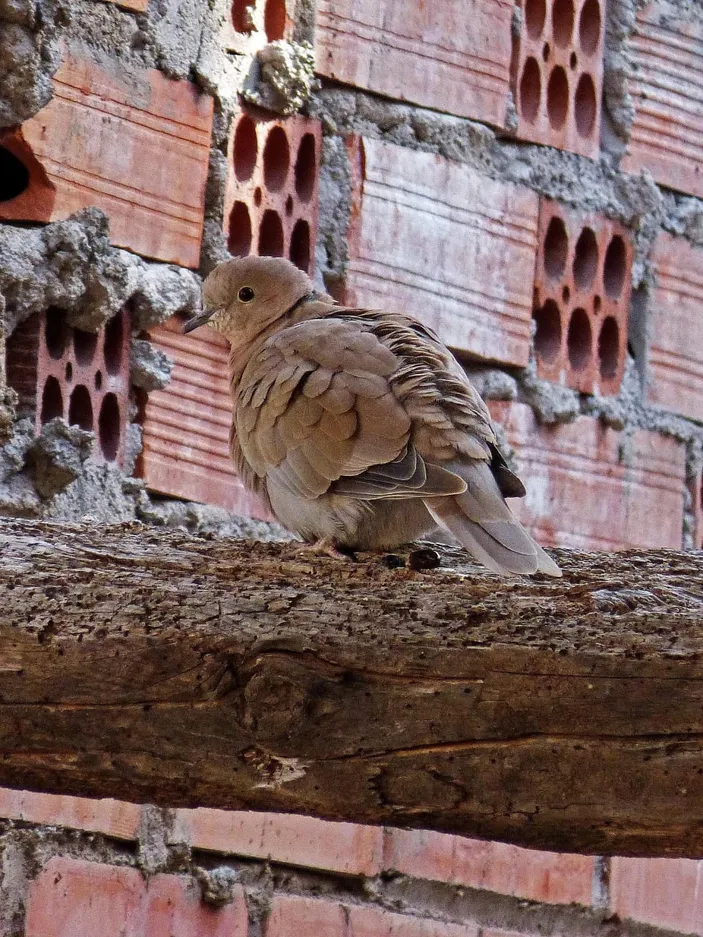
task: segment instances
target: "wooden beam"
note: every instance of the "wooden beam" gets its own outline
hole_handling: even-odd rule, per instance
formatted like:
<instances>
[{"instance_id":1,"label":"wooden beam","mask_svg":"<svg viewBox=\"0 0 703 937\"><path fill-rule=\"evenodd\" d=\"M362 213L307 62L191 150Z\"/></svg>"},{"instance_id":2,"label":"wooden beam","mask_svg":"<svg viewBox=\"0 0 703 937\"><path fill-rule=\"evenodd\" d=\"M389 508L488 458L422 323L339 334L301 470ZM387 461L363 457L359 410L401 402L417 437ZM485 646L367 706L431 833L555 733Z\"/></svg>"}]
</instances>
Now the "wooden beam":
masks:
<instances>
[{"instance_id":1,"label":"wooden beam","mask_svg":"<svg viewBox=\"0 0 703 937\"><path fill-rule=\"evenodd\" d=\"M469 565L459 551L446 550L446 568L424 573L386 567L377 556L365 556L357 563L299 556L294 545L205 540L131 524L101 529L7 520L0 522L0 784L36 790L118 798L164 805L288 811L347 821L426 828L564 851L651 856L703 856L703 554L664 551L593 554L559 551L565 579L502 580Z\"/></svg>"}]
</instances>

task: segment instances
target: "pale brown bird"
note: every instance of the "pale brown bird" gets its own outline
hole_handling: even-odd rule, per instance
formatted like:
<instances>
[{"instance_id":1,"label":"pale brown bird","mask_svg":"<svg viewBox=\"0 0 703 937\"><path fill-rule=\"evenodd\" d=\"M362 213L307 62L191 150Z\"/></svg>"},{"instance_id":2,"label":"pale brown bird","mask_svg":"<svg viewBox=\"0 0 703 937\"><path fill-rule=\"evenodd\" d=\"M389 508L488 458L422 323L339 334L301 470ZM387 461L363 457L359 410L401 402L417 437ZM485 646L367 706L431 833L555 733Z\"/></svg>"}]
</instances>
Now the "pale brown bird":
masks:
<instances>
[{"instance_id":1,"label":"pale brown bird","mask_svg":"<svg viewBox=\"0 0 703 937\"><path fill-rule=\"evenodd\" d=\"M207 323L229 339L234 416L230 439L233 461L245 485L261 497L285 528L331 549L392 550L441 526L447 527L477 560L496 573L561 575L559 568L513 517L504 498L526 494L521 481L509 470L497 447L489 412L455 358L432 331L409 316L377 310L346 308L315 289L307 275L284 258L249 257L223 262L210 273L203 285L204 311L186 322L185 333Z\"/></svg>"}]
</instances>

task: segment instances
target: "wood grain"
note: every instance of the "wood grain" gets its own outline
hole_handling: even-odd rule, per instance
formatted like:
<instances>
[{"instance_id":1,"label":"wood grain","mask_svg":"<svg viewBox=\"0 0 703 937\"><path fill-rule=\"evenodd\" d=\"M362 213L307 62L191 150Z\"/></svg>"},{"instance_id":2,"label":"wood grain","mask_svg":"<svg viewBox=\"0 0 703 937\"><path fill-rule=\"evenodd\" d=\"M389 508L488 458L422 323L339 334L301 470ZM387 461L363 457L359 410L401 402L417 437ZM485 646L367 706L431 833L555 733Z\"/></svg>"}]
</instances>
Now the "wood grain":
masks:
<instances>
[{"instance_id":1,"label":"wood grain","mask_svg":"<svg viewBox=\"0 0 703 937\"><path fill-rule=\"evenodd\" d=\"M107 796L162 805L278 810L340 820L434 829L555 850L606 854L700 856L703 847L703 555L661 551L593 554L559 551L565 579L501 580L468 564L463 553L446 548L443 568L426 573L386 568L379 556L363 555L357 563L301 556L294 545L199 539L133 524L102 529L3 519L0 523L0 785L89 796Z\"/></svg>"}]
</instances>

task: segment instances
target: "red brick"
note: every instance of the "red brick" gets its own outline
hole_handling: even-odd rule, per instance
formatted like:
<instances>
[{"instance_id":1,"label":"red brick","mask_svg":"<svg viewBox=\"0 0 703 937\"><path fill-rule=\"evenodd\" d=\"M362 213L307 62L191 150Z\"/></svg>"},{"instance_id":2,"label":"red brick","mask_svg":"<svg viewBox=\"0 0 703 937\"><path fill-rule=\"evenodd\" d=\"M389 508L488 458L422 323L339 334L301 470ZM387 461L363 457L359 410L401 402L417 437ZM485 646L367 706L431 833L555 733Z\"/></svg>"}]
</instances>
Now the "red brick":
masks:
<instances>
[{"instance_id":1,"label":"red brick","mask_svg":"<svg viewBox=\"0 0 703 937\"><path fill-rule=\"evenodd\" d=\"M245 256L250 254L286 256L308 273L312 273L318 222L318 192L321 137L320 122L297 115L283 120L246 110L233 123L228 144L228 173L224 202L224 229L232 255Z\"/></svg>"},{"instance_id":2,"label":"red brick","mask_svg":"<svg viewBox=\"0 0 703 937\"><path fill-rule=\"evenodd\" d=\"M289 937L300 934L308 934L312 937L348 937L344 907L336 902L320 899L284 896L275 896L272 907L263 929L263 937Z\"/></svg>"},{"instance_id":3,"label":"red brick","mask_svg":"<svg viewBox=\"0 0 703 937\"><path fill-rule=\"evenodd\" d=\"M462 116L476 118L503 127L510 79L512 2L504 0L446 0L441 4L426 4L407 0L320 0L316 12L316 71L327 77L393 98L405 100Z\"/></svg>"},{"instance_id":4,"label":"red brick","mask_svg":"<svg viewBox=\"0 0 703 937\"><path fill-rule=\"evenodd\" d=\"M148 4L148 0L108 0L108 2L112 2L121 7L136 12L142 13L146 11Z\"/></svg>"},{"instance_id":5,"label":"red brick","mask_svg":"<svg viewBox=\"0 0 703 937\"><path fill-rule=\"evenodd\" d=\"M611 868L610 888L611 896L611 910L623 919L627 918L684 933L703 935L703 862L685 859L639 859L613 858Z\"/></svg>"},{"instance_id":6,"label":"red brick","mask_svg":"<svg viewBox=\"0 0 703 937\"><path fill-rule=\"evenodd\" d=\"M694 520L693 535L693 544L695 549L703 549L703 469L699 469L698 473L693 478L689 479L689 490L691 498L691 506Z\"/></svg>"},{"instance_id":7,"label":"red brick","mask_svg":"<svg viewBox=\"0 0 703 937\"><path fill-rule=\"evenodd\" d=\"M653 294L647 372L647 402L703 422L703 344L701 340L701 308L703 304L703 248L693 246L683 238L676 238L662 232L655 243L652 258L657 282Z\"/></svg>"},{"instance_id":8,"label":"red brick","mask_svg":"<svg viewBox=\"0 0 703 937\"><path fill-rule=\"evenodd\" d=\"M604 0L546 0L521 0L522 14L520 35L516 38L513 62L513 89L518 116L517 137L598 158L600 145L601 94L603 69Z\"/></svg>"},{"instance_id":9,"label":"red brick","mask_svg":"<svg viewBox=\"0 0 703 937\"><path fill-rule=\"evenodd\" d=\"M243 891L239 888L232 902L216 910L203 905L195 880L185 876L155 875L148 884L137 869L56 857L49 860L30 887L26 921L26 937L176 937L247 937L248 917Z\"/></svg>"},{"instance_id":10,"label":"red brick","mask_svg":"<svg viewBox=\"0 0 703 937\"><path fill-rule=\"evenodd\" d=\"M591 901L593 869L593 857L534 851L501 843L480 841L427 831L409 831L392 829L385 832L384 868L415 877L452 883L547 903L573 903L589 905Z\"/></svg>"},{"instance_id":11,"label":"red brick","mask_svg":"<svg viewBox=\"0 0 703 937\"><path fill-rule=\"evenodd\" d=\"M36 430L55 417L63 417L68 422L97 434L92 458L100 461L121 463L125 452L130 386L130 317L127 308L121 311L97 334L67 327L63 310L51 307L44 312L36 313L17 327L7 342L7 381L19 395L21 407L34 414Z\"/></svg>"},{"instance_id":12,"label":"red brick","mask_svg":"<svg viewBox=\"0 0 703 937\"><path fill-rule=\"evenodd\" d=\"M492 402L490 408L494 419L504 427L508 440L516 448L516 465L527 487L527 497L510 501L512 510L532 531L541 543L590 550L611 550L629 547L652 548L658 547L681 548L685 488L685 446L674 439L647 430L635 430L630 439L593 418L582 416L568 424L541 426L530 408L524 404Z\"/></svg>"},{"instance_id":13,"label":"red brick","mask_svg":"<svg viewBox=\"0 0 703 937\"><path fill-rule=\"evenodd\" d=\"M150 490L189 500L216 505L238 514L264 518L268 516L258 499L245 490L236 474L230 457L228 440L232 416L232 399L229 385L228 342L213 329L203 328L186 337L181 334L182 319L175 317L164 324L148 330L148 338L175 362L171 379L166 388L150 393L140 415L143 428L143 449L137 464L136 473L143 478Z\"/></svg>"},{"instance_id":14,"label":"red brick","mask_svg":"<svg viewBox=\"0 0 703 937\"><path fill-rule=\"evenodd\" d=\"M647 168L658 183L699 197L703 197L703 87L699 78L703 67L703 20L672 9L672 5L661 0L653 0L638 12L636 27L626 49L632 61L628 89L634 104L635 114L627 150L621 164L622 170L635 173Z\"/></svg>"},{"instance_id":15,"label":"red brick","mask_svg":"<svg viewBox=\"0 0 703 937\"><path fill-rule=\"evenodd\" d=\"M0 173L0 216L5 220L21 220L28 219L45 220L51 217L56 197L56 190L45 169L23 137L21 129L16 129L0 131L0 158L2 162L2 169Z\"/></svg>"},{"instance_id":16,"label":"red brick","mask_svg":"<svg viewBox=\"0 0 703 937\"><path fill-rule=\"evenodd\" d=\"M386 911L382 909L367 907L352 907L349 912L349 922L348 937L477 937L479 931L477 925L472 923L455 924Z\"/></svg>"},{"instance_id":17,"label":"red brick","mask_svg":"<svg viewBox=\"0 0 703 937\"><path fill-rule=\"evenodd\" d=\"M141 809L138 805L109 799L94 800L85 798L40 793L0 788L0 817L38 824L65 827L101 833L112 838L124 840L137 840Z\"/></svg>"},{"instance_id":18,"label":"red brick","mask_svg":"<svg viewBox=\"0 0 703 937\"><path fill-rule=\"evenodd\" d=\"M287 7L286 0L233 0L221 34L221 40L227 49L236 53L252 55L271 41L291 38L294 26L294 22Z\"/></svg>"},{"instance_id":19,"label":"red brick","mask_svg":"<svg viewBox=\"0 0 703 937\"><path fill-rule=\"evenodd\" d=\"M461 352L514 365L526 365L529 356L532 297L537 243L538 199L534 192L519 186L491 180L467 166L430 154L365 138L352 145L353 168L356 175L354 215L349 240L349 261L345 301L409 312L436 330L447 344Z\"/></svg>"},{"instance_id":20,"label":"red brick","mask_svg":"<svg viewBox=\"0 0 703 937\"><path fill-rule=\"evenodd\" d=\"M578 212L543 198L540 208L539 246L536 272L533 316L536 322L535 349L538 371L541 377L567 385L586 393L617 394L620 388L627 354L628 322L633 251L630 233L624 226L596 213Z\"/></svg>"},{"instance_id":21,"label":"red brick","mask_svg":"<svg viewBox=\"0 0 703 937\"><path fill-rule=\"evenodd\" d=\"M27 204L23 213L18 199L0 202L0 218L35 221L58 220L88 206L97 206L109 215L112 243L147 256L196 268L199 262L213 109L213 99L200 93L191 82L170 80L154 69L119 81L90 61L66 58L54 77L54 96L50 103L21 127L23 138L55 187L54 206Z\"/></svg>"},{"instance_id":22,"label":"red brick","mask_svg":"<svg viewBox=\"0 0 703 937\"><path fill-rule=\"evenodd\" d=\"M179 811L179 831L192 847L228 854L252 856L286 864L326 870L344 874L372 876L380 873L382 853L382 832L380 828L337 822L323 821L310 817L270 813L232 812L200 808Z\"/></svg>"}]
</instances>

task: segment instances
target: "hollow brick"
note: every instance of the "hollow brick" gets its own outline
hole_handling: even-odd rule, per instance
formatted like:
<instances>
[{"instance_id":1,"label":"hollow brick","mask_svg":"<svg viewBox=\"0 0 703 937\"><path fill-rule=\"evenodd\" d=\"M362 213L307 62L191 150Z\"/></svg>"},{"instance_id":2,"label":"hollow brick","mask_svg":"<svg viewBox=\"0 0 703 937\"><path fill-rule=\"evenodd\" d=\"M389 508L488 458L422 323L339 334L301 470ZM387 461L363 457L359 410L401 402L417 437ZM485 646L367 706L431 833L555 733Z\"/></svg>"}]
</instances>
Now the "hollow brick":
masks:
<instances>
[{"instance_id":1,"label":"hollow brick","mask_svg":"<svg viewBox=\"0 0 703 937\"><path fill-rule=\"evenodd\" d=\"M28 823L70 828L100 833L111 838L128 841L137 839L141 813L139 805L108 799L93 799L0 788L0 818L18 820Z\"/></svg>"},{"instance_id":2,"label":"hollow brick","mask_svg":"<svg viewBox=\"0 0 703 937\"><path fill-rule=\"evenodd\" d=\"M11 138L14 155L22 161L21 147L29 148L26 164L30 176L29 185L14 198L0 201L0 219L46 222L65 218L88 205L98 207L109 216L111 242L148 257L192 267L198 266L204 218L205 185L208 171L213 102L190 82L170 80L154 69L129 79L119 80L90 61L67 57L53 78L54 96L48 105L21 126L21 134ZM46 191L46 178L54 190L53 205Z\"/></svg>"},{"instance_id":3,"label":"hollow brick","mask_svg":"<svg viewBox=\"0 0 703 937\"><path fill-rule=\"evenodd\" d=\"M349 142L355 183L345 300L352 304L407 312L433 328L447 344L460 353L523 367L529 356L532 297L537 241L538 199L535 193L521 186L491 180L469 167L434 155L370 139L355 138Z\"/></svg>"},{"instance_id":4,"label":"hollow brick","mask_svg":"<svg viewBox=\"0 0 703 937\"><path fill-rule=\"evenodd\" d=\"M616 857L612 859L610 880L610 909L622 919L629 919L688 934L703 935L703 861L684 859L636 859Z\"/></svg>"}]
</instances>

